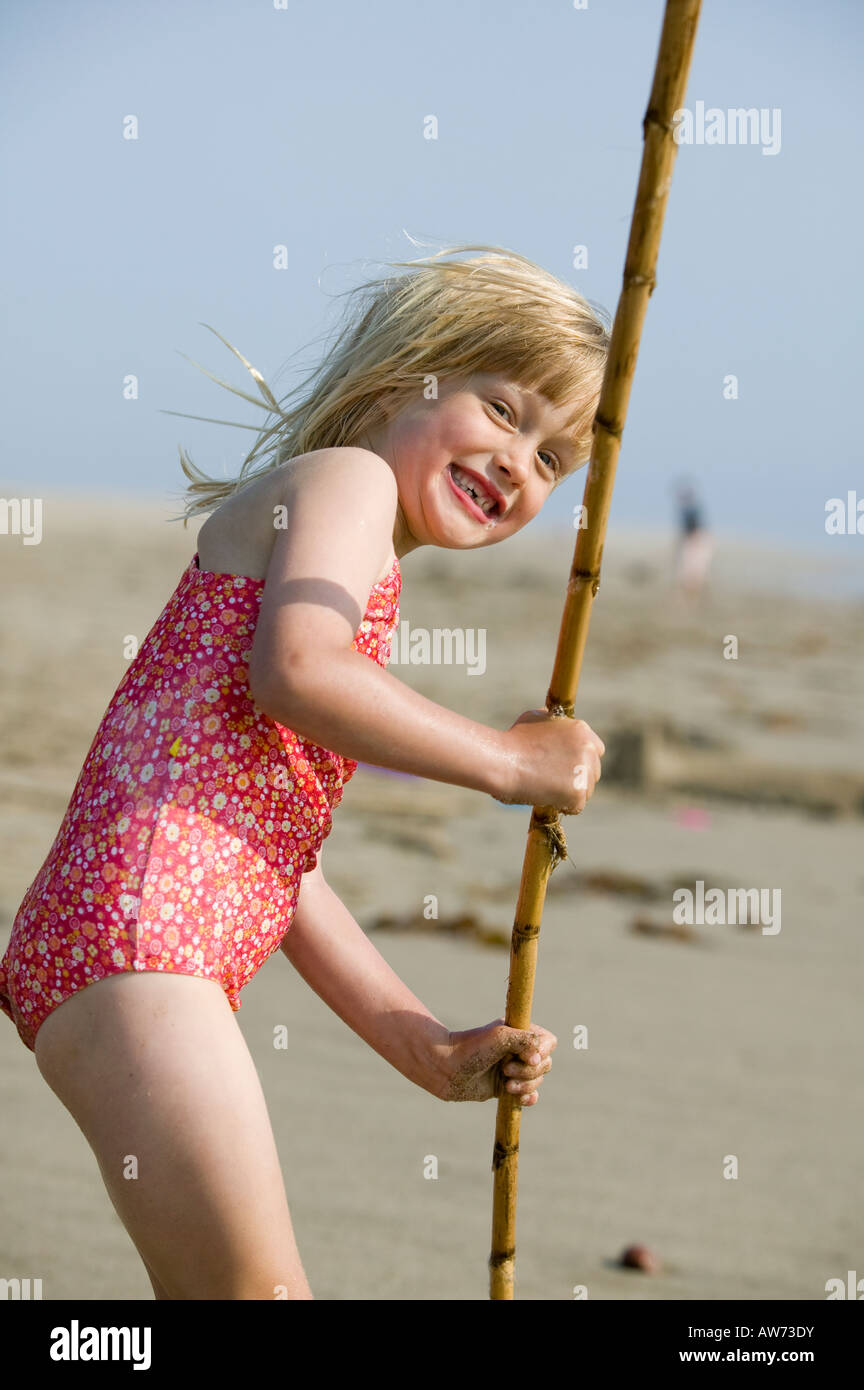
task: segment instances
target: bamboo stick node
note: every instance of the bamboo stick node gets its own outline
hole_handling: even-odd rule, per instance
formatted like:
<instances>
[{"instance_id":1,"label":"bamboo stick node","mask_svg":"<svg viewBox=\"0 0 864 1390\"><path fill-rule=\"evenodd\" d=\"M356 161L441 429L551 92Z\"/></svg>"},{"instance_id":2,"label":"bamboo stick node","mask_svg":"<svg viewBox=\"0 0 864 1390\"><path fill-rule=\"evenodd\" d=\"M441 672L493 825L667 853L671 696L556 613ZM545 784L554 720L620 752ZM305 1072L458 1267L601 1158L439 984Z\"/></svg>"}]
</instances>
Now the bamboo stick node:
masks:
<instances>
[{"instance_id":1,"label":"bamboo stick node","mask_svg":"<svg viewBox=\"0 0 864 1390\"><path fill-rule=\"evenodd\" d=\"M504 1251L498 1252L490 1256L488 1263L490 1269L494 1269L515 1260L515 1246Z\"/></svg>"},{"instance_id":2,"label":"bamboo stick node","mask_svg":"<svg viewBox=\"0 0 864 1390\"><path fill-rule=\"evenodd\" d=\"M514 952L518 953L522 945L538 936L540 931L540 924L527 923L514 926L512 934L512 943Z\"/></svg>"},{"instance_id":3,"label":"bamboo stick node","mask_svg":"<svg viewBox=\"0 0 864 1390\"><path fill-rule=\"evenodd\" d=\"M510 1145L506 1145L500 1142L496 1142L493 1151L493 1170L497 1168L509 1157L518 1153L518 1143Z\"/></svg>"},{"instance_id":4,"label":"bamboo stick node","mask_svg":"<svg viewBox=\"0 0 864 1390\"><path fill-rule=\"evenodd\" d=\"M592 600L595 597L600 585L600 573L595 571L572 569L569 576L568 589L575 591L590 583Z\"/></svg>"},{"instance_id":5,"label":"bamboo stick node","mask_svg":"<svg viewBox=\"0 0 864 1390\"><path fill-rule=\"evenodd\" d=\"M649 289L649 298L657 284L655 275L647 275L631 274L625 276L623 283L626 288L633 286L648 285Z\"/></svg>"},{"instance_id":6,"label":"bamboo stick node","mask_svg":"<svg viewBox=\"0 0 864 1390\"><path fill-rule=\"evenodd\" d=\"M649 125L654 125L667 132L673 132L675 127L675 120L664 120L661 113L657 108L649 106L644 116L642 125L643 129L643 135L647 137Z\"/></svg>"},{"instance_id":7,"label":"bamboo stick node","mask_svg":"<svg viewBox=\"0 0 864 1390\"><path fill-rule=\"evenodd\" d=\"M603 418L599 413L595 414L592 430L595 433L598 426L603 429L609 434L620 440L623 435L623 421L620 427ZM643 283L647 282L647 277L642 277L641 282ZM635 277L631 283L636 283Z\"/></svg>"},{"instance_id":8,"label":"bamboo stick node","mask_svg":"<svg viewBox=\"0 0 864 1390\"><path fill-rule=\"evenodd\" d=\"M551 871L556 867L557 863L566 858L568 853L567 844L564 832L557 820L554 824L547 825L543 828L550 854L552 858Z\"/></svg>"}]
</instances>

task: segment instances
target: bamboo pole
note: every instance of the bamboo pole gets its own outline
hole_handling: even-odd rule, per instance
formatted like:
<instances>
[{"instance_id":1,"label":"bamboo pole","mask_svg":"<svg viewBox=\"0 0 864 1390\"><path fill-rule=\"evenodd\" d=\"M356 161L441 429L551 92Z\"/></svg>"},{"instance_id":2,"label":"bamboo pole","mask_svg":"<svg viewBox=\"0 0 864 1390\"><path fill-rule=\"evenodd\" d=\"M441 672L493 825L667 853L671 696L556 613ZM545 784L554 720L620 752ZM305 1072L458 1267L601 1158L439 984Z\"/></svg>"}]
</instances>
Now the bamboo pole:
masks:
<instances>
[{"instance_id":1,"label":"bamboo pole","mask_svg":"<svg viewBox=\"0 0 864 1390\"><path fill-rule=\"evenodd\" d=\"M649 104L643 120L643 155L625 263L622 290L615 317L599 403L593 426L593 439L583 499L585 527L578 532L546 707L551 716L572 718L593 600L599 586L601 561L617 463L647 303L655 285L655 271L667 199L677 147L673 133L672 116L683 104L702 0L667 0ZM505 1015L506 1025L525 1031L530 1024L539 935L548 877L566 853L566 843L555 807L533 807L511 941L510 972ZM515 1227L521 1106L504 1087L501 1075L492 1166L494 1177L492 1244L489 1262L491 1299L506 1300L514 1298Z\"/></svg>"}]
</instances>

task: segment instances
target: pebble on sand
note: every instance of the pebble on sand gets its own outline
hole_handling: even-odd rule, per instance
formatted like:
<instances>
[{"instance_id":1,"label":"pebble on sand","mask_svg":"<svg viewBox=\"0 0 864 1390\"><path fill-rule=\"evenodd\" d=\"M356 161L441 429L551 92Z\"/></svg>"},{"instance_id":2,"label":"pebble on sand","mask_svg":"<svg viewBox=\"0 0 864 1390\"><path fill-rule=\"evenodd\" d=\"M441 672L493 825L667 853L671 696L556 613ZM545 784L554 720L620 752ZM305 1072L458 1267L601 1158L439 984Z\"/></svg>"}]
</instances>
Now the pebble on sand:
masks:
<instances>
[{"instance_id":1,"label":"pebble on sand","mask_svg":"<svg viewBox=\"0 0 864 1390\"><path fill-rule=\"evenodd\" d=\"M661 1268L659 1259L653 1252L643 1245L633 1245L624 1250L619 1262L622 1267L637 1269L648 1274L658 1274Z\"/></svg>"}]
</instances>

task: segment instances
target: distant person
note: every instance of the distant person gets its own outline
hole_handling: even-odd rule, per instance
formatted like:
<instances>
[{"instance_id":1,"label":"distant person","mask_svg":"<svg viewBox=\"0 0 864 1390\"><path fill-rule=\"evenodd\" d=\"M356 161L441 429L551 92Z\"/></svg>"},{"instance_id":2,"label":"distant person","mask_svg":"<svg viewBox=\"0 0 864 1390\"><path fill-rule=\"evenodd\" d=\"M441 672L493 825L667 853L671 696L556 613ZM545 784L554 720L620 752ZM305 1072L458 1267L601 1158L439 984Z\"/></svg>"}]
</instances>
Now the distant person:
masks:
<instances>
[{"instance_id":1,"label":"distant person","mask_svg":"<svg viewBox=\"0 0 864 1390\"><path fill-rule=\"evenodd\" d=\"M675 582L678 592L688 599L698 599L704 591L713 550L713 542L704 520L703 511L693 487L686 484L679 487L677 495L679 520L679 533L675 572Z\"/></svg>"}]
</instances>

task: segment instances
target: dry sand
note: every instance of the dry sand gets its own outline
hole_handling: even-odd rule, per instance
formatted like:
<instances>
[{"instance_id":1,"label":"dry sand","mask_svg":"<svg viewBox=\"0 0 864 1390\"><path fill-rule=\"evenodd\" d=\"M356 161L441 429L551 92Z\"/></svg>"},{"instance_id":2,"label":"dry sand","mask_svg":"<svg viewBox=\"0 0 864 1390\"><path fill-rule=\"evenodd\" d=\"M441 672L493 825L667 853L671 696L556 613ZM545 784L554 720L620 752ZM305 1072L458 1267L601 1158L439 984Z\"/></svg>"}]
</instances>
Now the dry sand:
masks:
<instances>
[{"instance_id":1,"label":"dry sand","mask_svg":"<svg viewBox=\"0 0 864 1390\"><path fill-rule=\"evenodd\" d=\"M807 600L789 583L794 557L751 545L720 545L711 594L695 611L675 602L668 581L668 540L613 532L608 542L577 711L613 746L618 729L651 729L663 744L652 774L604 778L584 817L563 820L571 857L552 874L542 932L533 1018L560 1039L538 1106L522 1118L517 1239L517 1297L566 1301L584 1284L590 1299L825 1299L825 1281L864 1268L860 1184L864 1163L861 1080L862 731L862 600ZM411 1085L343 1025L277 952L246 990L238 1017L267 1093L301 1254L315 1295L325 1299L486 1299L495 1105L443 1105ZM162 524L169 511L135 499L92 501L46 498L41 545L1 538L2 611L0 949L20 900L47 852L99 720L125 668L124 637L146 635L194 550L195 529ZM328 879L401 977L451 1029L474 1027L504 1013L509 940L529 813L461 789L361 768L346 791L326 851ZM106 1196L88 1145L44 1083L8 1019L0 1021L3 1186L0 1190L0 1278L42 1278L45 1299L151 1299L145 1272ZM403 561L402 619L412 627L486 629L486 673L470 677L465 667L392 665L393 674L454 710L502 728L545 700L574 533L525 534L488 553L418 552ZM758 926L695 925L689 938L671 935L673 885L692 888L699 878L708 886L781 889L782 930L765 935ZM624 1246L645 1243L663 1263L654 1277L615 1265ZM309 1041L301 1064L271 1044L276 1024ZM377 925L384 916L416 917L416 930ZM419 916L427 894L438 896L439 923ZM729 633L740 639L737 662L721 655ZM738 1156L738 1179L723 1177L725 1156ZM438 1180L423 1178L426 1156L438 1157ZM821 592L831 595L832 569L823 559ZM577 1026L588 1027L588 1049L573 1048ZM761 797L773 777L784 794ZM833 577L848 593L848 570Z\"/></svg>"}]
</instances>

